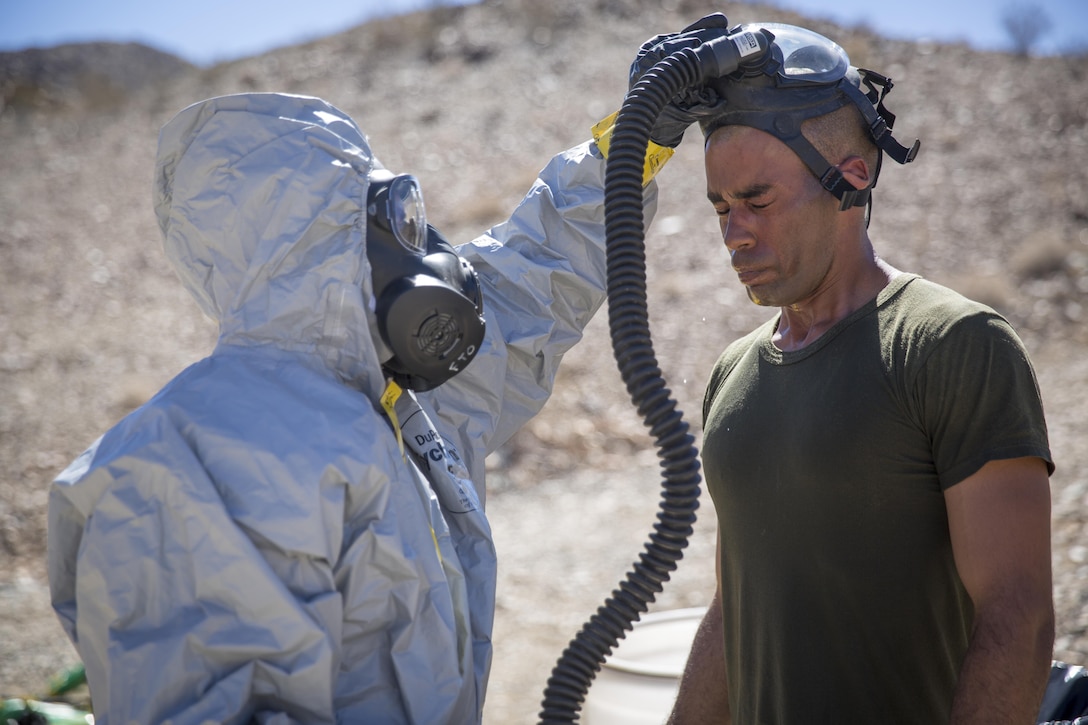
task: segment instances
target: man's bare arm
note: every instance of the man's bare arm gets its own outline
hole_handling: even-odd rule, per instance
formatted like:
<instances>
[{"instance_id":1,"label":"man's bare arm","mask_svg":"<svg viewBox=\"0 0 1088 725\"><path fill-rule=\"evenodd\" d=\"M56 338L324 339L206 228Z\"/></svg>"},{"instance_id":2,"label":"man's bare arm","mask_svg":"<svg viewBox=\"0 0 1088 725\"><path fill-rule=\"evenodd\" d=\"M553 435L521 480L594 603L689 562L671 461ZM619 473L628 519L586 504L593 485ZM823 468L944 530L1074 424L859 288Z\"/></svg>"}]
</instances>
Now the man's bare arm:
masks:
<instances>
[{"instance_id":1,"label":"man's bare arm","mask_svg":"<svg viewBox=\"0 0 1088 725\"><path fill-rule=\"evenodd\" d=\"M720 577L720 543L719 539L715 565L718 579L717 590L698 629L683 673L677 699L667 725L708 725L714 723L730 725L732 720L730 715L724 653L724 640Z\"/></svg>"},{"instance_id":2,"label":"man's bare arm","mask_svg":"<svg viewBox=\"0 0 1088 725\"><path fill-rule=\"evenodd\" d=\"M975 607L974 627L954 699L951 721L953 725L986 724L1033 725L1046 685L1051 662L1054 631L1050 538L1050 492L1045 463L1036 457L991 461L970 477L948 489L945 494L952 543L957 569Z\"/></svg>"}]
</instances>

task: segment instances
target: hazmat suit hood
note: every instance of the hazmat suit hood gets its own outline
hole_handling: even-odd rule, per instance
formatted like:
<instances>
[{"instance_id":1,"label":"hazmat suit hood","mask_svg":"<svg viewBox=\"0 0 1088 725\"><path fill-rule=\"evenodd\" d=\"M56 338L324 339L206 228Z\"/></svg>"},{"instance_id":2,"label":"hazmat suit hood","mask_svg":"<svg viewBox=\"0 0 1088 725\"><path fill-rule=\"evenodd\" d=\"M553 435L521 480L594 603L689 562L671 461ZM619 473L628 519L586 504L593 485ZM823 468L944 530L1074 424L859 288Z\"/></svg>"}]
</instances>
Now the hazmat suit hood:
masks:
<instances>
[{"instance_id":1,"label":"hazmat suit hood","mask_svg":"<svg viewBox=\"0 0 1088 725\"><path fill-rule=\"evenodd\" d=\"M273 346L297 354L310 365L321 365L374 400L381 392L382 378L373 310L370 270L366 254L366 206L369 172L379 166L363 133L349 116L321 99L270 93L216 97L185 108L161 130L154 182L154 205L166 253L181 280L206 314L219 323L219 346Z\"/></svg>"}]
</instances>

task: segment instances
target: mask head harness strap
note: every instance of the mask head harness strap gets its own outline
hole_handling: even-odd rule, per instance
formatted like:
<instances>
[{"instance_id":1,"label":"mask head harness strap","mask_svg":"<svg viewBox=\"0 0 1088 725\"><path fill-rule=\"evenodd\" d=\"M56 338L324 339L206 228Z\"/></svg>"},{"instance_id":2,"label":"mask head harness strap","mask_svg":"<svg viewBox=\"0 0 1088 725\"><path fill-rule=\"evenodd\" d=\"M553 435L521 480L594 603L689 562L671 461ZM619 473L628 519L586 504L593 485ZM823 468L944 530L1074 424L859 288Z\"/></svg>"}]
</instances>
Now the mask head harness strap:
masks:
<instances>
[{"instance_id":1,"label":"mask head harness strap","mask_svg":"<svg viewBox=\"0 0 1088 725\"><path fill-rule=\"evenodd\" d=\"M869 136L877 148L877 161L872 183L864 189L857 189L845 179L838 169L830 164L800 132L799 124L795 136L784 140L816 175L822 186L840 200L840 210L846 210L852 207L865 205L871 202L871 191L878 181L885 152L901 165L913 161L920 147L920 143L917 139L909 150L890 135L896 117L883 105L884 98L893 86L891 79L870 70L857 68L855 73L868 90L863 91L847 77L838 83L837 89L858 108L868 129ZM881 91L875 90L879 84Z\"/></svg>"},{"instance_id":2,"label":"mask head harness strap","mask_svg":"<svg viewBox=\"0 0 1088 725\"><path fill-rule=\"evenodd\" d=\"M914 160L920 147L920 141L916 139L910 148L905 147L894 138L891 133L896 117L884 104L884 99L894 86L891 79L874 71L858 68L857 72L861 82L868 89L864 92L857 86L845 79L840 84L841 89L860 111L868 128L869 136L878 149L877 164L870 187L864 190L867 198L871 188L875 187L882 167L883 156L886 152L893 160L902 165ZM842 201L841 210L860 203L848 204L845 196L838 196ZM877 91L876 86L880 86L880 92Z\"/></svg>"}]
</instances>

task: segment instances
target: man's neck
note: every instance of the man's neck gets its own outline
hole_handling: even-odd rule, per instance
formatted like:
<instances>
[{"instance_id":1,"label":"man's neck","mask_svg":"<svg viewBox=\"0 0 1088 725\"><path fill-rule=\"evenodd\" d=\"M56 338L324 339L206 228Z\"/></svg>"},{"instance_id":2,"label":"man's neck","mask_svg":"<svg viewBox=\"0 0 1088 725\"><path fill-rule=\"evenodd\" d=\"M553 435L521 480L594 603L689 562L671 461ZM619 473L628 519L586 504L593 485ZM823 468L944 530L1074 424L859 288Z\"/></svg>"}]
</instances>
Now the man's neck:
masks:
<instances>
[{"instance_id":1,"label":"man's neck","mask_svg":"<svg viewBox=\"0 0 1088 725\"><path fill-rule=\"evenodd\" d=\"M773 344L782 351L794 351L802 349L816 341L833 326L875 298L899 272L875 256L859 274L853 276L848 280L833 280L811 297L794 305L782 307L779 321L772 338Z\"/></svg>"}]
</instances>

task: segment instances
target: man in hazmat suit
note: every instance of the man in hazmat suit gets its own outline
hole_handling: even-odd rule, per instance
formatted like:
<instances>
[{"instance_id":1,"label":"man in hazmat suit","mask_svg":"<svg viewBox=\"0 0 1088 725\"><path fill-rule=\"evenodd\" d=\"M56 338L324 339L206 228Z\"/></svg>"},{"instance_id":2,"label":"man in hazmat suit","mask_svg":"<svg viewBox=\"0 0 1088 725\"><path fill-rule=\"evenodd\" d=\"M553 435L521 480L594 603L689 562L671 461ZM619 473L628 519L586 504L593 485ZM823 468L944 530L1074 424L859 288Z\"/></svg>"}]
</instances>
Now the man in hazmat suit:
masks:
<instances>
[{"instance_id":1,"label":"man in hazmat suit","mask_svg":"<svg viewBox=\"0 0 1088 725\"><path fill-rule=\"evenodd\" d=\"M117 723L467 723L480 721L490 663L496 555L484 511L484 459L541 408L549 395L558 363L604 300L603 159L596 143L588 142L553 158L509 220L454 251L426 221L416 180L383 169L353 119L320 99L262 92L209 99L183 110L161 130L155 175L155 207L167 254L188 290L220 326L217 347L99 439L55 480L49 501L49 570L53 605L85 664L98 725ZM656 195L652 183L644 195L649 215Z\"/></svg>"}]
</instances>

